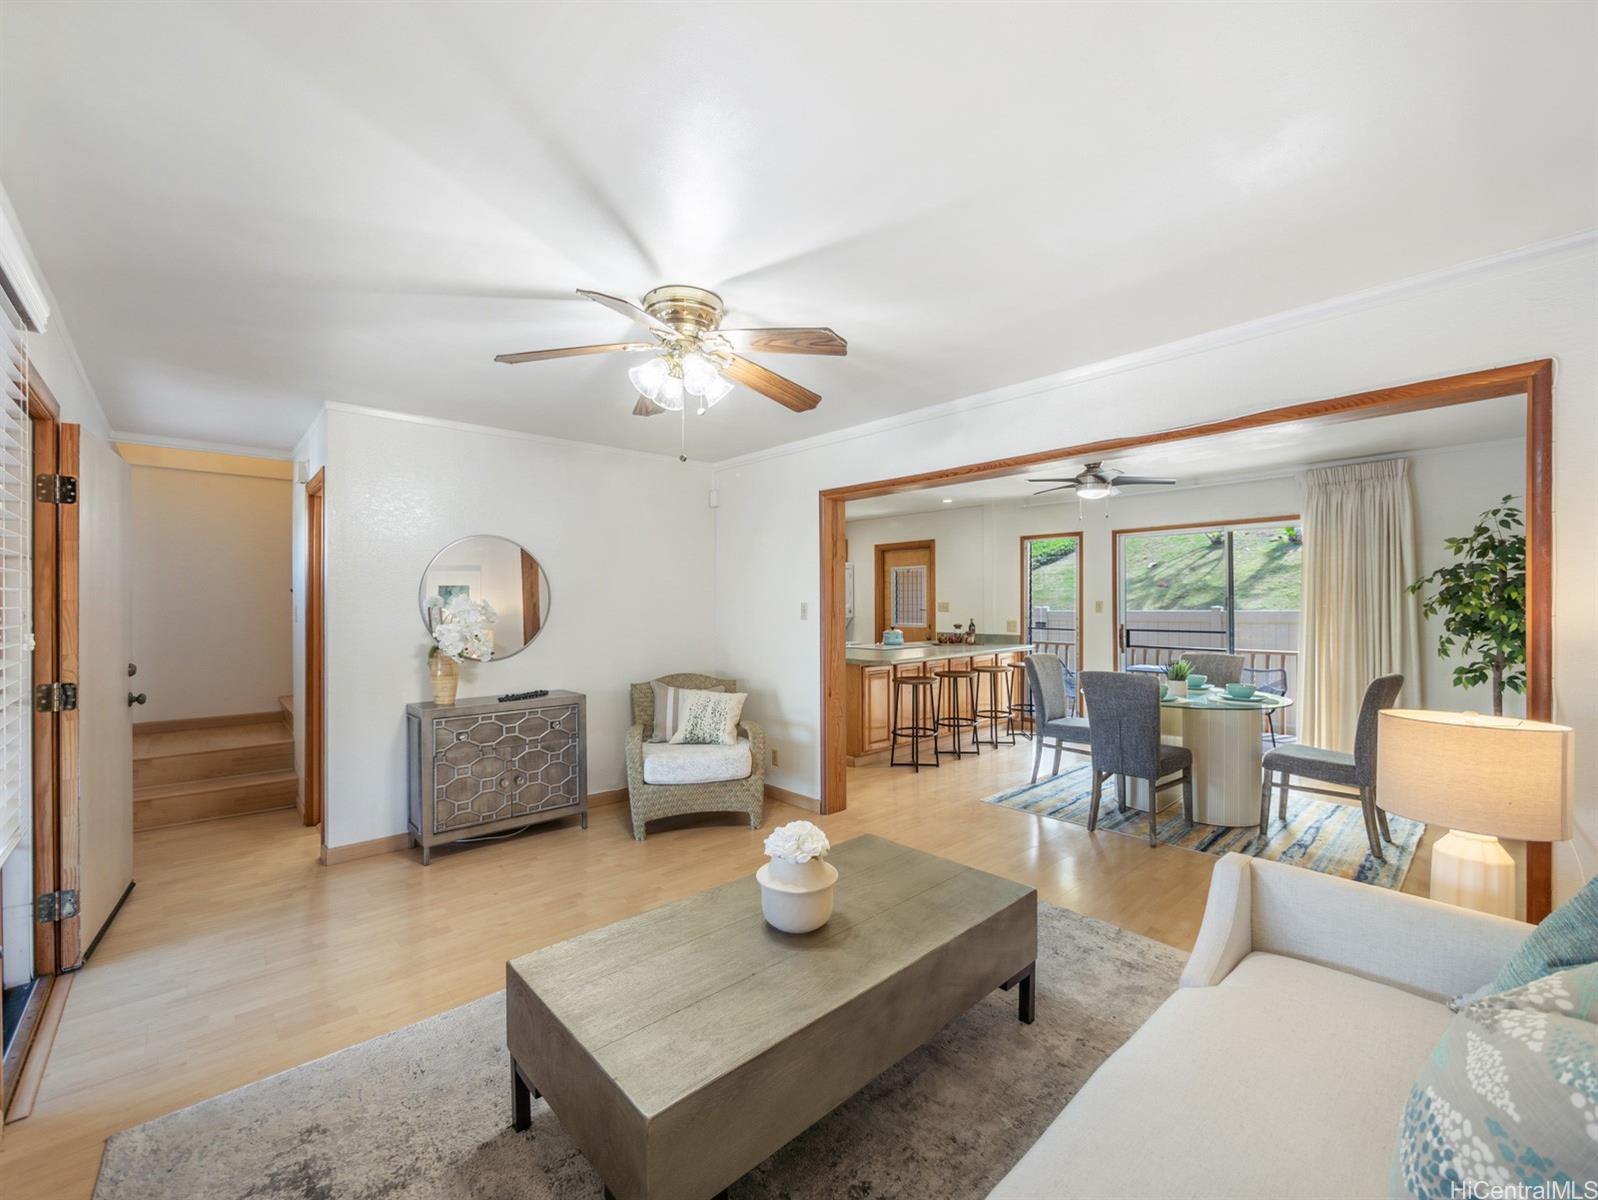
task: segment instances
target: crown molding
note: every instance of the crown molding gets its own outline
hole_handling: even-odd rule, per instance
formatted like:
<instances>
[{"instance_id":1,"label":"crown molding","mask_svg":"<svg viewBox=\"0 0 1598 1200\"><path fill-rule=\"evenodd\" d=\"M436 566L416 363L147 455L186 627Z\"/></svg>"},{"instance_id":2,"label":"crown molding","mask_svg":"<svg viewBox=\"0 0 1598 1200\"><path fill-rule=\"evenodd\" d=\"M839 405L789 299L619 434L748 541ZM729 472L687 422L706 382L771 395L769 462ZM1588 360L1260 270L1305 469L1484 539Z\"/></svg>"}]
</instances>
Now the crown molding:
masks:
<instances>
[{"instance_id":1,"label":"crown molding","mask_svg":"<svg viewBox=\"0 0 1598 1200\"><path fill-rule=\"evenodd\" d=\"M114 443L168 449L205 454L219 454L239 457L285 461L293 461L293 451L275 447L271 448L202 440L172 438L136 433L112 431L109 439Z\"/></svg>"},{"instance_id":2,"label":"crown molding","mask_svg":"<svg viewBox=\"0 0 1598 1200\"><path fill-rule=\"evenodd\" d=\"M1592 253L1598 246L1597 227L1359 291L1030 380L710 463L714 471L733 469L893 431L1026 398L1082 383L1176 360L1338 318L1541 262Z\"/></svg>"},{"instance_id":3,"label":"crown molding","mask_svg":"<svg viewBox=\"0 0 1598 1200\"><path fill-rule=\"evenodd\" d=\"M339 412L523 441L527 441L559 448L577 448L613 455L620 455L655 462L663 461L678 462L678 455L615 446L481 424L334 401L323 404L323 412ZM704 461L690 458L680 464L704 470L714 465Z\"/></svg>"}]
</instances>

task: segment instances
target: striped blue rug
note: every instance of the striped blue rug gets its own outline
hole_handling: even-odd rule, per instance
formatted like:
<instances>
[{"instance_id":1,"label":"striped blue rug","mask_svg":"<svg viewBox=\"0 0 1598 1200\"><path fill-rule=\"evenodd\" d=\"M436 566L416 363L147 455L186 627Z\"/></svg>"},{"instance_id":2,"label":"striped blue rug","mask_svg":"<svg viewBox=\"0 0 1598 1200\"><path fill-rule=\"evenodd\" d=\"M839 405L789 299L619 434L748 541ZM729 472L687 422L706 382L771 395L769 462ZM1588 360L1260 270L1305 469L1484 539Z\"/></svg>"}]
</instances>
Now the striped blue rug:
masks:
<instances>
[{"instance_id":1,"label":"striped blue rug","mask_svg":"<svg viewBox=\"0 0 1598 1200\"><path fill-rule=\"evenodd\" d=\"M1199 824L1189 827L1182 813L1178 787L1160 793L1160 802L1167 806L1160 814L1156 834L1157 842L1220 856L1232 850L1388 888L1400 888L1425 831L1425 824L1389 814L1390 831L1396 844L1384 844L1385 861L1377 861L1370 854L1362 815L1358 805L1347 805L1290 790L1286 823L1277 818L1277 792L1272 792L1270 825L1264 847L1260 847L1257 826L1225 827ZM985 798L985 803L1087 827L1091 797L1091 765L1085 761L1054 776ZM1097 829L1147 839L1147 813L1118 810L1114 778L1104 782Z\"/></svg>"}]
</instances>

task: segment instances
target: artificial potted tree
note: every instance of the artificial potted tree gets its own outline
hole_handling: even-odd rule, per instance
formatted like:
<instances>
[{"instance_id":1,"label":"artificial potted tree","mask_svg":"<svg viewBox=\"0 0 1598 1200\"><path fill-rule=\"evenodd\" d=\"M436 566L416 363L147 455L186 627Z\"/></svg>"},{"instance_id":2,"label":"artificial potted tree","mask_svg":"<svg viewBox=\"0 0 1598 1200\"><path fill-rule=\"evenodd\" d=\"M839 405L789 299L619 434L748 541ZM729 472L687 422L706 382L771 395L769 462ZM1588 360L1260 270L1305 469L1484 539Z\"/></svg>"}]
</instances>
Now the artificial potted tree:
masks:
<instances>
[{"instance_id":1,"label":"artificial potted tree","mask_svg":"<svg viewBox=\"0 0 1598 1200\"><path fill-rule=\"evenodd\" d=\"M1408 585L1411 594L1434 588L1423 600L1423 611L1427 619L1443 613L1443 631L1438 640L1438 657L1462 656L1466 660L1454 668L1453 684L1463 688L1491 684L1493 715L1502 715L1505 690L1524 693L1526 685L1526 543L1521 509L1513 505L1514 496L1505 496L1499 505L1484 512L1468 535L1443 539L1456 561Z\"/></svg>"}]
</instances>

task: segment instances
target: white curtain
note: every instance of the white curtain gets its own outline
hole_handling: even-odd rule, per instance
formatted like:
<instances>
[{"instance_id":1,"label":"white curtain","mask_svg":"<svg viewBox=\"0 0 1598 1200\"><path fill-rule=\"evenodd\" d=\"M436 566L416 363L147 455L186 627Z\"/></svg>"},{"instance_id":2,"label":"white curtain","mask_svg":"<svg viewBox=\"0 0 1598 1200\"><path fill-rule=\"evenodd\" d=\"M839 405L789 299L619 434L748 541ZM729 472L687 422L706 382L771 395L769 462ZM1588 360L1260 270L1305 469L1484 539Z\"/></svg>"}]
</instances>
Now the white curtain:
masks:
<instances>
[{"instance_id":1,"label":"white curtain","mask_svg":"<svg viewBox=\"0 0 1598 1200\"><path fill-rule=\"evenodd\" d=\"M1417 578L1416 534L1406 458L1312 470L1303 475L1305 541L1304 562L1301 738L1311 745L1351 752L1359 708L1366 686L1378 676L1399 672L1406 679L1399 705L1420 706L1420 597L1410 595L1406 586Z\"/></svg>"}]
</instances>

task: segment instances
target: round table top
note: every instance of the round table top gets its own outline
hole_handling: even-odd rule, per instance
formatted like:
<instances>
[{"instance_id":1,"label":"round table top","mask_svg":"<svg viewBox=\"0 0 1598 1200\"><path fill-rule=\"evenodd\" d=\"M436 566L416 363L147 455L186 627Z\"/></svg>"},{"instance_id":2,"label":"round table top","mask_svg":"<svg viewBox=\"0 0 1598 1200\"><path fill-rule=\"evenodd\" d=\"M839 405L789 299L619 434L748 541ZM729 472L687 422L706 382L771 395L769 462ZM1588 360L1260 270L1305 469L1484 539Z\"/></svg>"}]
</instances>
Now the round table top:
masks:
<instances>
[{"instance_id":1,"label":"round table top","mask_svg":"<svg viewBox=\"0 0 1598 1200\"><path fill-rule=\"evenodd\" d=\"M1219 711L1260 711L1281 709L1293 705L1293 700L1289 697L1256 692L1254 696L1245 700L1235 700L1228 697L1222 687L1208 687L1185 697L1173 695L1161 700L1161 706L1167 708Z\"/></svg>"}]
</instances>

